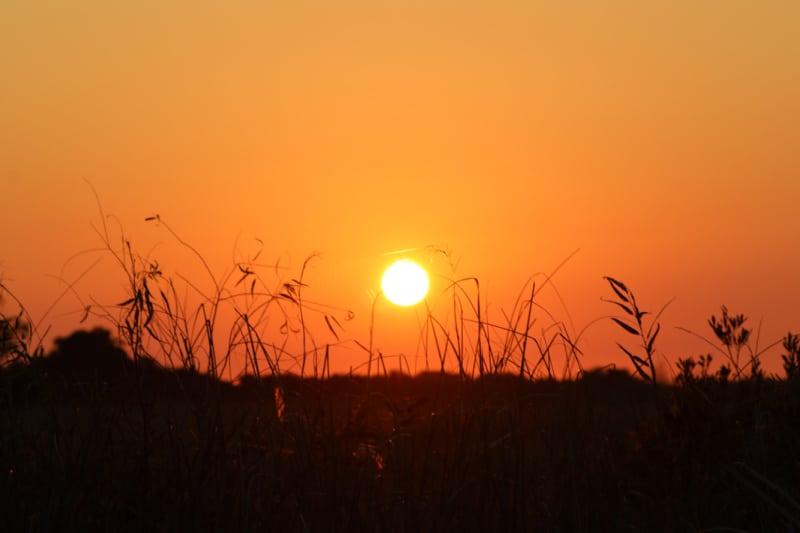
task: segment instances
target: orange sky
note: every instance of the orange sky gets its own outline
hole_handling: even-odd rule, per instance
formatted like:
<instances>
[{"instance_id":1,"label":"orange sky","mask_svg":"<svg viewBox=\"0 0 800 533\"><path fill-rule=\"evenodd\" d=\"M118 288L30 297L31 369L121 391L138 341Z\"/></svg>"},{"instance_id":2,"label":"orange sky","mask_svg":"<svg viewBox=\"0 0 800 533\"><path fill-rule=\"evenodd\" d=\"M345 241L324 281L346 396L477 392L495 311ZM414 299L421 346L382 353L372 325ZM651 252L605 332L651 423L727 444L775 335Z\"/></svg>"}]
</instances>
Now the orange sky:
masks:
<instances>
[{"instance_id":1,"label":"orange sky","mask_svg":"<svg viewBox=\"0 0 800 533\"><path fill-rule=\"evenodd\" d=\"M599 300L610 295L602 275L614 276L630 284L645 309L655 310L674 297L664 317L660 352L667 361L708 350L676 325L709 334L705 320L723 304L749 316L753 327L763 318L762 345L800 327L800 222L797 215L800 179L800 3L782 0L715 2L449 2L203 2L168 1L127 3L9 0L0 4L0 226L0 273L37 320L65 288L53 275L73 281L98 255L74 255L102 244L90 225L100 223L89 181L140 252L157 257L166 271L203 276L165 231L143 219L157 212L221 274L231 267L235 249L252 250L256 236L265 242L262 261L285 264L294 277L308 254L320 252L307 274L308 297L356 312L343 337L367 342L371 300L392 250L433 246L449 249L458 263L456 276L478 276L492 317L501 317L531 274L552 270L576 249L581 249L554 278L577 330L614 309ZM417 310L402 310L380 301L376 307L375 344L384 352L414 354ZM588 366L625 361L613 343L624 338L606 321L590 326L582 340ZM74 286L81 298L117 303L123 283L107 258ZM46 318L51 339L77 328L82 302L68 294ZM333 356L340 370L364 362L364 352L343 345ZM544 290L541 301L560 319L567 320L552 291ZM436 274L453 275L439 257L428 265ZM777 371L780 350L770 352L764 364Z\"/></svg>"}]
</instances>

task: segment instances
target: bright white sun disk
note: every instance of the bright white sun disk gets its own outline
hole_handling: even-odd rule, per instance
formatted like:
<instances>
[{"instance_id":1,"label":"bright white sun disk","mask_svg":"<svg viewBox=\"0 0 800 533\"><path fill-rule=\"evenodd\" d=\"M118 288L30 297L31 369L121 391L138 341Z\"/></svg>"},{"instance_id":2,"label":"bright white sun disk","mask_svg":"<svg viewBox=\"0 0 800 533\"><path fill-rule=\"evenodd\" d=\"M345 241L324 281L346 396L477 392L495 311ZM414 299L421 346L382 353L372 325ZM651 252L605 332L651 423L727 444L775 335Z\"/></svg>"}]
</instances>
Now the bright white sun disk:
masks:
<instances>
[{"instance_id":1,"label":"bright white sun disk","mask_svg":"<svg viewBox=\"0 0 800 533\"><path fill-rule=\"evenodd\" d=\"M426 271L419 265L413 261L402 259L390 265L384 273L381 284L382 290L387 299L398 306L411 306L421 301L427 294L429 287L429 280Z\"/></svg>"}]
</instances>

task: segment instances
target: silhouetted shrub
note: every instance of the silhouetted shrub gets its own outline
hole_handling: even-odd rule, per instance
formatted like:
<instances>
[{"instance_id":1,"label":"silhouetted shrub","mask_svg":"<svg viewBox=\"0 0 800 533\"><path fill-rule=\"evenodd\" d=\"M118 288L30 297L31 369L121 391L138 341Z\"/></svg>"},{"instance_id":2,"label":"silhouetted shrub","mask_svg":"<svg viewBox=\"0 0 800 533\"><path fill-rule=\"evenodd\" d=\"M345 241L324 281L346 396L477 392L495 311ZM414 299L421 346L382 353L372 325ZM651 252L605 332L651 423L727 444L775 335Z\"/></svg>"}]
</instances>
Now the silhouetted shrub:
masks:
<instances>
[{"instance_id":1,"label":"silhouetted shrub","mask_svg":"<svg viewBox=\"0 0 800 533\"><path fill-rule=\"evenodd\" d=\"M789 332L783 340L783 347L786 351L786 354L782 355L783 367L786 374L786 379L791 382L795 382L800 381L800 335L796 335Z\"/></svg>"},{"instance_id":2,"label":"silhouetted shrub","mask_svg":"<svg viewBox=\"0 0 800 533\"><path fill-rule=\"evenodd\" d=\"M132 366L132 362L126 353L112 337L110 331L103 328L98 327L89 331L83 330L76 331L67 337L57 338L55 342L56 348L48 355L46 369L51 372L65 375L84 376L95 376L105 379L114 379L119 378Z\"/></svg>"}]
</instances>

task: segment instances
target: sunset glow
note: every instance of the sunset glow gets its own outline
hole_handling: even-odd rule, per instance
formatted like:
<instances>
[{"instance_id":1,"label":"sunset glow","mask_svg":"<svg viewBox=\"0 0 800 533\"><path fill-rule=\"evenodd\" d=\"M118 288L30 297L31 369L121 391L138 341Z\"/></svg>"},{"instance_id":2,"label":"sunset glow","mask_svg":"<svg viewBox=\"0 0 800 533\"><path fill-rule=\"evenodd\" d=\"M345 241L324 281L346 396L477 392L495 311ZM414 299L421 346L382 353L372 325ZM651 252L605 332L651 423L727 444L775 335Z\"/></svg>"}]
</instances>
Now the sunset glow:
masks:
<instances>
[{"instance_id":1,"label":"sunset glow","mask_svg":"<svg viewBox=\"0 0 800 533\"><path fill-rule=\"evenodd\" d=\"M314 336L315 347L328 345L336 372L360 367L370 330L371 308L385 250L448 250L418 259L432 277L427 302L436 313L453 313L452 299L441 298L448 280L473 279L460 294L482 307L481 313L502 325L533 278L537 291L531 320L554 321L580 340L581 364L630 366L605 303L608 275L626 282L651 314L674 299L663 315L655 359L668 377L679 358L709 351L708 343L681 328L709 336L708 318L723 306L748 316L764 347L800 325L800 224L796 223L800 188L800 2L779 0L717 4L685 1L532 2L360 2L189 2L125 3L85 0L77 10L70 2L0 2L0 65L0 279L25 304L49 348L56 337L93 324L114 328L115 305L132 297L118 261L107 254L96 230L106 223L113 245L129 241L146 269L152 263L189 298L204 302L218 293L297 299L312 307L300 318L271 303L259 308L269 342L297 353L312 349L310 339L284 339L295 331ZM377 306L375 342L385 353L421 361L418 325L393 306ZM218 325L255 312L244 299L219 312ZM20 310L8 295L0 304L0 312L14 317ZM765 367L779 369L779 349L765 353ZM233 355L232 376L245 369L245 356ZM220 326L218 351L225 351L229 333ZM542 278L571 257L550 280ZM188 315L203 316L180 302Z\"/></svg>"}]
</instances>

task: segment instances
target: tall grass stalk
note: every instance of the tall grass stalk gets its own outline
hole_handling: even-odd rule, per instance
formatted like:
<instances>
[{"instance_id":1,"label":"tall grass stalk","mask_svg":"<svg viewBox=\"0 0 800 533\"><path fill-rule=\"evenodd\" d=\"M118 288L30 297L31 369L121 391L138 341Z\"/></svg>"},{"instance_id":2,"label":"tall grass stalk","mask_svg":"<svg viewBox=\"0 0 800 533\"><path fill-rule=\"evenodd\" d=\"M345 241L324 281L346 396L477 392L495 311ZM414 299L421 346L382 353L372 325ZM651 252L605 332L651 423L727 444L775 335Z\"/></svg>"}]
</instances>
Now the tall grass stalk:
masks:
<instances>
[{"instance_id":1,"label":"tall grass stalk","mask_svg":"<svg viewBox=\"0 0 800 533\"><path fill-rule=\"evenodd\" d=\"M310 367L312 377L320 377L320 354L328 351L330 345L339 343L341 323L353 317L350 311L317 303L306 297L307 284L305 279L310 261L317 256L313 254L303 262L298 277L283 281L279 272L286 269L278 264L259 264L260 247L252 257L240 260L217 276L199 251L185 240L159 215L148 216L145 221L165 230L173 241L195 258L206 276L205 287L192 281L178 272L166 274L156 258L139 255L120 226L113 232L97 194L93 189L101 224L93 226L103 245L100 251L111 256L125 276L128 296L116 305L94 301L89 312L113 325L129 348L134 360L151 359L173 368L204 372L213 378L234 381L250 372L278 375L286 370L296 369L301 376L307 376ZM312 334L309 314L321 322L336 341L320 348ZM233 355L240 356L245 367L234 372ZM299 343L299 353L288 348L292 339ZM277 279L271 288L267 281L269 272Z\"/></svg>"},{"instance_id":2,"label":"tall grass stalk","mask_svg":"<svg viewBox=\"0 0 800 533\"><path fill-rule=\"evenodd\" d=\"M558 377L555 354L557 347L563 351L563 363L562 378L571 375L573 366L581 367L578 340L589 326L573 335L565 321L559 320L536 300L540 292L545 287L551 287L563 305L563 301L553 281L555 275L577 251L576 250L549 274L543 275L544 281L538 285L534 276L521 289L509 313L502 309L504 322L496 323L490 319L481 298L482 291L479 280L473 276L450 280L443 293L449 296L449 313L442 317L436 315L426 302L427 317L422 326L420 337L427 361L430 350L435 353L441 372L453 367L462 378L472 378L503 373L516 373L520 378L532 379L543 377L550 379ZM533 347L537 352L534 358L530 353ZM566 318L572 323L565 305Z\"/></svg>"},{"instance_id":3,"label":"tall grass stalk","mask_svg":"<svg viewBox=\"0 0 800 533\"><path fill-rule=\"evenodd\" d=\"M653 359L655 352L655 342L661 329L659 319L671 301L666 302L652 320L650 326L646 327L643 321L644 316L650 313L640 309L633 293L625 284L611 277L606 276L605 279L616 296L616 300L603 300L616 306L624 312L627 317L610 317L622 330L631 335L640 339L644 357L636 354L617 341L617 346L626 354L632 363L638 375L644 380L651 383L655 392L657 386L656 366Z\"/></svg>"}]
</instances>

